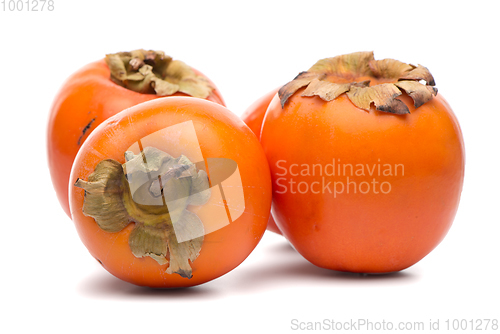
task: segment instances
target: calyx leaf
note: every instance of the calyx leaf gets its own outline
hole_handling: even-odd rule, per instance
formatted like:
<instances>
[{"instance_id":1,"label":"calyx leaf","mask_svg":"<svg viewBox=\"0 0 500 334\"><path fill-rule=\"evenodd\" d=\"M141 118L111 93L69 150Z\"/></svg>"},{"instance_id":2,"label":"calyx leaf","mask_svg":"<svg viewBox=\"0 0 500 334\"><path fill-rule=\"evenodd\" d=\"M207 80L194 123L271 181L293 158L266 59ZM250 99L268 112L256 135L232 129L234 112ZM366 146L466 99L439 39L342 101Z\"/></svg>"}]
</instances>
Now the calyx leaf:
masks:
<instances>
[{"instance_id":1,"label":"calyx leaf","mask_svg":"<svg viewBox=\"0 0 500 334\"><path fill-rule=\"evenodd\" d=\"M375 104L377 110L384 111L396 114L402 114L409 113L408 107L400 100L396 99L397 96L401 95L401 91L397 87L392 84L380 84L375 86L361 87L352 86L347 93L347 95L354 104L362 109L369 110L371 103Z\"/></svg>"},{"instance_id":2,"label":"calyx leaf","mask_svg":"<svg viewBox=\"0 0 500 334\"><path fill-rule=\"evenodd\" d=\"M132 253L138 258L151 257L162 266L168 264L166 272L170 274L176 273L185 278L192 278L192 269L190 263L196 259L200 252L204 237L204 229L203 224L197 215L187 209L188 205L203 205L210 199L210 188L207 173L202 170L197 170L195 165L185 156L175 158L162 151L152 147L146 147L137 156L131 152L125 152L125 163L121 164L115 160L109 159L99 162L87 182L79 178L74 185L85 190L85 196L82 210L84 215L92 217L101 229L107 232L118 232L134 221L135 226L129 237L129 245Z\"/></svg>"},{"instance_id":3,"label":"calyx leaf","mask_svg":"<svg viewBox=\"0 0 500 334\"><path fill-rule=\"evenodd\" d=\"M171 95L177 92L181 92L194 97L204 98L208 97L214 88L205 77L196 74L191 67L178 60L174 60L160 51L144 50L140 49L129 52L121 52L114 54L107 54L105 60L111 72L111 80L120 85L126 88L140 93L149 94L155 94L159 96L166 96Z\"/></svg>"},{"instance_id":4,"label":"calyx leaf","mask_svg":"<svg viewBox=\"0 0 500 334\"><path fill-rule=\"evenodd\" d=\"M419 107L434 97L437 93L434 79L428 69L420 65L416 66L391 59L374 60L373 52L358 52L330 58L321 59L307 71L300 73L296 78L285 85L278 92L283 108L290 97L300 89L305 87L300 96L317 96L326 101L330 101L345 93L352 103L361 109L370 110L371 104L374 104L377 110L395 114L407 114L409 110L405 103L396 98L404 91L414 100L415 107Z\"/></svg>"}]
</instances>

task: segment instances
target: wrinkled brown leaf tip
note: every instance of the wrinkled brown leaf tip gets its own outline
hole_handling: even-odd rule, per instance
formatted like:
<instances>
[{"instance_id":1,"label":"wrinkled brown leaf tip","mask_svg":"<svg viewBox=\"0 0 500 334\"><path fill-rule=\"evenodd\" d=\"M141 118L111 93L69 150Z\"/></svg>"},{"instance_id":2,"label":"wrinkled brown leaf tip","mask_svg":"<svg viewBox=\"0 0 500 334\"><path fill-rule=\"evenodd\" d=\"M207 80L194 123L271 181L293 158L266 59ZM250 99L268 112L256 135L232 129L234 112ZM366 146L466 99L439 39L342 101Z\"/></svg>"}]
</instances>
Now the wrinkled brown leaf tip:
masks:
<instances>
[{"instance_id":1,"label":"wrinkled brown leaf tip","mask_svg":"<svg viewBox=\"0 0 500 334\"><path fill-rule=\"evenodd\" d=\"M114 54L107 54L105 60L110 70L111 80L116 83L128 89L145 94L155 94L159 96L168 96L180 92L195 97L206 98L210 95L214 88L205 77L196 74L192 68L181 61L172 59L161 51L146 50L140 49L129 52L121 52Z\"/></svg>"},{"instance_id":2,"label":"wrinkled brown leaf tip","mask_svg":"<svg viewBox=\"0 0 500 334\"><path fill-rule=\"evenodd\" d=\"M413 99L415 107L419 107L433 98L437 93L434 78L426 67L420 65L416 66L391 59L375 60L373 52L358 52L330 58L321 59L307 71L299 73L293 80L281 87L278 94L283 109L289 98L300 89L306 87L301 96L309 97L317 96L326 101L330 101L345 93L353 104L362 109L369 111L372 104L380 111L396 114L409 114L409 109L404 102L396 98L404 92Z\"/></svg>"},{"instance_id":3,"label":"wrinkled brown leaf tip","mask_svg":"<svg viewBox=\"0 0 500 334\"><path fill-rule=\"evenodd\" d=\"M299 89L303 87L308 85L313 79L322 77L321 75L316 73L308 72L305 71L300 73L291 81L279 89L278 94L281 101L282 109L289 98L291 96Z\"/></svg>"},{"instance_id":4,"label":"wrinkled brown leaf tip","mask_svg":"<svg viewBox=\"0 0 500 334\"><path fill-rule=\"evenodd\" d=\"M182 269L179 269L176 273L180 275L181 277L190 279L191 278L193 277L192 272L191 270L187 271Z\"/></svg>"}]
</instances>

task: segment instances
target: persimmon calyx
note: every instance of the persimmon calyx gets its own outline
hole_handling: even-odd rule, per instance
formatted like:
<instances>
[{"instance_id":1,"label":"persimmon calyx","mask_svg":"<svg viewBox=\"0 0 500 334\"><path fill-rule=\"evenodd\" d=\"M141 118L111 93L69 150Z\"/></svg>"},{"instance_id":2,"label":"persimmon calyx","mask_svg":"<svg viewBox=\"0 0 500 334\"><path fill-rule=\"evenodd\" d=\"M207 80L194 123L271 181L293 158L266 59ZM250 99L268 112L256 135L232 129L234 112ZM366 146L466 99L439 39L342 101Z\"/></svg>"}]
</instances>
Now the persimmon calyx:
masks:
<instances>
[{"instance_id":1,"label":"persimmon calyx","mask_svg":"<svg viewBox=\"0 0 500 334\"><path fill-rule=\"evenodd\" d=\"M102 160L96 166L94 172L90 174L87 182L79 178L74 185L85 190L83 214L93 218L101 229L111 233L120 231L133 222L135 226L129 236L129 245L134 256L140 258L149 256L161 265L168 265L166 272L170 274L176 273L185 278L192 278L192 269L190 263L198 257L203 242L204 234L203 224L196 214L188 210L188 205L203 205L210 199L210 190L208 176L204 170L197 170L196 166L185 156L175 158L153 147L146 147L137 156L132 152L126 152L124 165L113 159Z\"/></svg>"},{"instance_id":2,"label":"persimmon calyx","mask_svg":"<svg viewBox=\"0 0 500 334\"><path fill-rule=\"evenodd\" d=\"M326 101L330 101L345 93L352 103L358 107L369 111L373 102L377 110L395 114L408 114L409 110L405 103L397 98L404 91L413 99L415 107L419 107L434 97L437 93L434 79L428 69L420 65L416 66L391 59L375 60L373 52L358 52L320 60L307 71L302 72L291 81L282 87L278 93L283 109L289 98L301 88L306 87L300 96L317 96Z\"/></svg>"},{"instance_id":3,"label":"persimmon calyx","mask_svg":"<svg viewBox=\"0 0 500 334\"><path fill-rule=\"evenodd\" d=\"M214 88L205 77L196 74L191 67L179 60L174 60L169 56L165 55L163 51L148 51L140 49L129 52L121 52L113 54L107 54L105 60L111 72L111 80L120 85L126 88L140 93L149 94L155 94L159 96L167 96L179 92L195 97L201 98L205 98L210 95Z\"/></svg>"}]
</instances>

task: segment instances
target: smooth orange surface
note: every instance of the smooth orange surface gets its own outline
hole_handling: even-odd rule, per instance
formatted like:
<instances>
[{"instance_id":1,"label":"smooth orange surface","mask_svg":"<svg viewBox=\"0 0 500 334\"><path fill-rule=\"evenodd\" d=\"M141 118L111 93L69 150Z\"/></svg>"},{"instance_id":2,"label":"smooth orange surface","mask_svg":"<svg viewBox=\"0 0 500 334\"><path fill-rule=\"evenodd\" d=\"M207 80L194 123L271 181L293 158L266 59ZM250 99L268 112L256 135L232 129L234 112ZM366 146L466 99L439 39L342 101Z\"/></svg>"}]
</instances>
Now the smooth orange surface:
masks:
<instances>
[{"instance_id":1,"label":"smooth orange surface","mask_svg":"<svg viewBox=\"0 0 500 334\"><path fill-rule=\"evenodd\" d=\"M104 60L100 60L87 65L75 73L65 82L55 99L51 109L48 126L48 160L52 181L61 205L67 214L70 215L68 200L68 180L74 159L82 144L93 130L101 123L108 118L123 110L139 103L159 98L155 95L138 93L119 86L110 80L110 71ZM207 99L224 105L220 92L216 89ZM185 94L177 93L172 96L185 96ZM195 70L198 75L202 74Z\"/></svg>"},{"instance_id":2,"label":"smooth orange surface","mask_svg":"<svg viewBox=\"0 0 500 334\"><path fill-rule=\"evenodd\" d=\"M109 118L94 131L82 146L75 160L71 175L71 185L79 178L86 180L99 161L110 158L124 163L124 153L132 144L152 133L170 126L192 120L204 159L211 158L225 158L234 160L238 165L244 192L245 204L244 214L228 225L205 236L199 257L192 262L193 276L190 280L175 274L164 273L168 265L160 265L149 257L137 258L131 253L128 243L128 237L134 225L133 222L123 230L116 233L109 233L100 229L93 218L85 216L82 211L85 190L70 185L70 200L71 214L80 238L93 256L100 261L105 269L121 279L135 284L156 287L176 287L191 286L207 282L228 272L240 264L250 253L258 243L265 231L270 212L272 189L269 169L263 150L254 134L238 117L219 104L189 97L167 97L137 105ZM168 153L173 149L159 139L154 146ZM186 151L182 153L189 157L191 152ZM209 210L206 205L199 208ZM210 217L210 212L205 212L206 216Z\"/></svg>"},{"instance_id":3,"label":"smooth orange surface","mask_svg":"<svg viewBox=\"0 0 500 334\"><path fill-rule=\"evenodd\" d=\"M283 110L276 96L271 103L262 127L261 139L270 167L273 180L273 216L283 234L305 258L317 266L342 271L373 273L400 271L418 262L440 243L451 226L458 207L464 176L464 143L459 125L448 103L439 95L416 110L407 95L399 97L409 106L411 114L395 115L376 111L373 107L369 112L355 107L344 94L330 102L325 102L318 97L301 97L301 89L289 99ZM369 191L365 194L351 186L349 192L340 193L340 183L345 183L350 171L332 176L332 170L322 175L304 172L300 175L302 164L333 165L333 160L342 164L375 164L404 165L404 174L377 177L378 182L388 182L392 187L385 186L385 193ZM291 180L297 183L304 182L301 194L296 187L294 195L289 186L285 192L282 185ZM374 177L367 174L353 177L349 181L372 183ZM334 182L338 182L338 194L334 193ZM305 184L314 185L306 192ZM331 186L323 188L329 181ZM361 191L366 192L364 183Z\"/></svg>"},{"instance_id":4,"label":"smooth orange surface","mask_svg":"<svg viewBox=\"0 0 500 334\"><path fill-rule=\"evenodd\" d=\"M269 104L274 97L277 93L278 89L269 92L257 100L248 107L242 115L242 119L260 140L260 134L265 114ZM280 234L281 233L274 220L271 214L268 223L267 229L275 233Z\"/></svg>"},{"instance_id":5,"label":"smooth orange surface","mask_svg":"<svg viewBox=\"0 0 500 334\"><path fill-rule=\"evenodd\" d=\"M243 120L255 134L259 139L264 118L265 114L270 103L278 91L278 88L269 92L252 103L244 112L241 117Z\"/></svg>"}]
</instances>

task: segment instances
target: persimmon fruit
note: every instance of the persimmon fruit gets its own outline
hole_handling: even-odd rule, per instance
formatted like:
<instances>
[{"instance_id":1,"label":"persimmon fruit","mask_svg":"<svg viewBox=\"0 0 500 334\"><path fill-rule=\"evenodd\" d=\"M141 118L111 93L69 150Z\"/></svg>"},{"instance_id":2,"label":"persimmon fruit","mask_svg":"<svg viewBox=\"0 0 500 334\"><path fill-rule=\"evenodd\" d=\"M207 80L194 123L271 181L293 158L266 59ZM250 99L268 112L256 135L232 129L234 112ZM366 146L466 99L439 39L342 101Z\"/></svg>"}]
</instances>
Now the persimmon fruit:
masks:
<instances>
[{"instance_id":1,"label":"persimmon fruit","mask_svg":"<svg viewBox=\"0 0 500 334\"><path fill-rule=\"evenodd\" d=\"M192 96L206 99L224 105L221 94L212 82L197 70L178 60L174 60L160 51L135 50L131 52L122 52L115 54L108 54L104 59L88 64L69 77L60 89L52 105L49 118L47 136L48 162L53 185L62 208L69 215L68 193L69 179L72 164L79 149L89 135L98 125L111 116L127 108L139 103L166 96Z\"/></svg>"},{"instance_id":2,"label":"persimmon fruit","mask_svg":"<svg viewBox=\"0 0 500 334\"><path fill-rule=\"evenodd\" d=\"M72 218L81 239L91 254L112 274L121 279L136 285L167 288L192 286L208 282L234 269L250 254L265 232L270 212L272 194L270 172L263 149L255 136L240 118L219 104L201 99L188 97L166 97L138 104L107 119L90 134L79 150L72 168L69 199Z\"/></svg>"},{"instance_id":3,"label":"persimmon fruit","mask_svg":"<svg viewBox=\"0 0 500 334\"><path fill-rule=\"evenodd\" d=\"M436 89L434 79L426 67L406 64L392 59L375 60L372 52L360 52L320 60L312 67L281 88L278 95L271 101L264 120L260 139L269 163L273 184L273 216L279 229L301 255L317 266L342 271L365 273L382 273L399 271L412 266L432 251L443 239L453 222L459 203L464 178L465 158L463 138L458 121L450 106Z\"/></svg>"},{"instance_id":4,"label":"persimmon fruit","mask_svg":"<svg viewBox=\"0 0 500 334\"><path fill-rule=\"evenodd\" d=\"M274 97L277 93L279 89L274 89L258 99L251 104L245 111L242 115L241 118L254 133L260 141L260 134L263 120L269 104ZM270 216L267 228L270 231L279 234L281 234L271 214Z\"/></svg>"}]
</instances>

